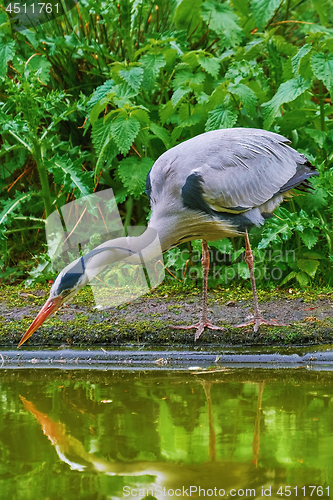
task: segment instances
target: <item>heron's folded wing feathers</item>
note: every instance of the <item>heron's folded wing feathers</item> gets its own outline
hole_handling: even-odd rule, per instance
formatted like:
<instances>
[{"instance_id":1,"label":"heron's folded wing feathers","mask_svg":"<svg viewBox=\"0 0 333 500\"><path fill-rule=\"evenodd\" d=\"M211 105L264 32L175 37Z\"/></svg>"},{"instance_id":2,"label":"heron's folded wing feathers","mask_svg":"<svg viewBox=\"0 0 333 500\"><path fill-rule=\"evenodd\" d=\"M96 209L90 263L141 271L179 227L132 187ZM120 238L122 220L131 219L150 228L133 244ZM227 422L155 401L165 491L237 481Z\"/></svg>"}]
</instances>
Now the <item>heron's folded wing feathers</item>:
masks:
<instances>
[{"instance_id":1,"label":"heron's folded wing feathers","mask_svg":"<svg viewBox=\"0 0 333 500\"><path fill-rule=\"evenodd\" d=\"M268 134L263 131L263 136L251 136L247 134L237 140L225 140L223 146L210 151L201 165L194 169L193 173L201 177L203 198L210 207L218 211L233 211L237 213L259 206L272 198L295 175L297 167L307 162L306 158L291 148L284 142L277 139L281 137L274 134Z\"/></svg>"},{"instance_id":2,"label":"heron's folded wing feathers","mask_svg":"<svg viewBox=\"0 0 333 500\"><path fill-rule=\"evenodd\" d=\"M291 189L304 180L304 176L317 174L314 169L303 155L288 146L289 141L282 136L268 131L248 128L235 128L211 131L195 137L176 146L163 154L155 163L148 177L147 187L149 188L151 203L153 207L159 206L163 207L170 206L175 207L180 198L186 207L203 211L211 209L222 212L241 213L264 204L276 194Z\"/></svg>"}]
</instances>

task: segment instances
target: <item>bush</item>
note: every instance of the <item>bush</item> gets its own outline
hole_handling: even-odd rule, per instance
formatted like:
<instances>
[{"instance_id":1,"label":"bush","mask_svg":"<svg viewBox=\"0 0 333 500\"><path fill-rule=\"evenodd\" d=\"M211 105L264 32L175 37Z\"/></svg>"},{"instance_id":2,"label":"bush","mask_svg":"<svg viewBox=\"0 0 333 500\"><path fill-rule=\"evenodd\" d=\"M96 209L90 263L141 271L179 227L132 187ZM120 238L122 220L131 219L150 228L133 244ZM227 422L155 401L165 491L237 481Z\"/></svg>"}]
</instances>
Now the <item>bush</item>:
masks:
<instances>
[{"instance_id":1,"label":"bush","mask_svg":"<svg viewBox=\"0 0 333 500\"><path fill-rule=\"evenodd\" d=\"M61 17L24 31L15 31L10 23L13 16L7 3L0 13L0 84L1 88L0 121L1 146L0 153L0 237L2 278L6 280L26 275L44 250L44 220L53 211L68 201L107 187L113 187L125 224L145 225L150 206L144 193L145 177L155 160L167 149L204 131L237 126L263 128L283 134L318 167L321 175L313 180L314 193L296 196L276 212L277 217L267 222L263 231L253 230L252 237L261 279L266 281L274 267L280 268L279 282L296 281L303 287L317 279L332 284L332 216L333 176L331 152L333 144L333 128L331 102L333 83L333 8L330 2L310 2L261 0L224 2L216 0L148 1L134 2L127 0L116 2L82 0L77 6ZM241 255L242 241L235 239L231 250ZM267 249L280 255L279 259L267 260ZM232 261L222 266L240 265L238 256ZM248 276L245 269L239 276Z\"/></svg>"}]
</instances>

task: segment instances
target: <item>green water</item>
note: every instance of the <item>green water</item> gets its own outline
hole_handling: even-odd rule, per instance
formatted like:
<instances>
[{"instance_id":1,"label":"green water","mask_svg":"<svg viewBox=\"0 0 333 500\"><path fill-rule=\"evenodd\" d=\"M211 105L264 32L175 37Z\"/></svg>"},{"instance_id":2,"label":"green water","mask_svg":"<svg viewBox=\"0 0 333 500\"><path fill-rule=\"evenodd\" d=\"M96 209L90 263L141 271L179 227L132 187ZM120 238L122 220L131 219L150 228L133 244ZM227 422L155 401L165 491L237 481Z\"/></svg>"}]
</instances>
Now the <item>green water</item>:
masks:
<instances>
[{"instance_id":1,"label":"green water","mask_svg":"<svg viewBox=\"0 0 333 500\"><path fill-rule=\"evenodd\" d=\"M333 381L330 373L301 370L248 370L242 369L213 373L131 372L113 371L1 370L0 376L0 499L48 500L142 498L277 498L329 498L333 490Z\"/></svg>"}]
</instances>

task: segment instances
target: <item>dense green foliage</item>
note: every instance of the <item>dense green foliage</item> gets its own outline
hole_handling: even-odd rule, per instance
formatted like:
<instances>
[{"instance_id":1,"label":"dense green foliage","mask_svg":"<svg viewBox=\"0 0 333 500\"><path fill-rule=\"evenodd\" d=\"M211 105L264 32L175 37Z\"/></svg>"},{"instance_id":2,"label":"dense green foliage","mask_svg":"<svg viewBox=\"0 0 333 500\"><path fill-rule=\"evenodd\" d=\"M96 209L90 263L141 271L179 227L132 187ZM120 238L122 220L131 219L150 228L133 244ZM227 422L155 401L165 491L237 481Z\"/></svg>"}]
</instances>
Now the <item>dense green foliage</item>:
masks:
<instances>
[{"instance_id":1,"label":"dense green foliage","mask_svg":"<svg viewBox=\"0 0 333 500\"><path fill-rule=\"evenodd\" d=\"M322 173L313 182L315 193L296 196L276 212L277 217L267 222L263 230L252 231L259 280L282 283L296 281L303 287L315 280L332 284L333 173L331 153L333 142L333 125L331 103L333 84L333 7L331 1L261 0L222 2L217 0L141 1L121 0L117 2L82 0L78 6L60 18L23 32L15 31L4 8L0 12L0 140L0 255L1 279L24 276L37 260L40 270L46 261L43 228L45 218L65 202L108 187L113 187L125 224L147 224L149 204L144 192L145 178L154 161L167 149L204 131L237 126L263 128L281 133L290 139L294 147L308 156ZM242 240L216 242L214 255L221 271L214 276L219 283L248 276L242 257ZM175 248L167 257L167 264L179 278L194 260L193 250L185 248L185 253Z\"/></svg>"}]
</instances>

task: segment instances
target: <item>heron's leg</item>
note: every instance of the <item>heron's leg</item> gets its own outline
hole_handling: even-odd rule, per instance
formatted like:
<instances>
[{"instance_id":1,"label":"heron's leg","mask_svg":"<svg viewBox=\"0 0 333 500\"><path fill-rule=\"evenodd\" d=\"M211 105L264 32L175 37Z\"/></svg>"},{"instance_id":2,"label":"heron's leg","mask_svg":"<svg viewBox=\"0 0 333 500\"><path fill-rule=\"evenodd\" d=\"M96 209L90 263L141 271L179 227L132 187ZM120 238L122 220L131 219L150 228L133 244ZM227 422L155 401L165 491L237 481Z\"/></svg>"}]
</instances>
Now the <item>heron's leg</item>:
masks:
<instances>
[{"instance_id":1,"label":"heron's leg","mask_svg":"<svg viewBox=\"0 0 333 500\"><path fill-rule=\"evenodd\" d=\"M202 316L201 318L203 322L207 323L208 319L207 318L207 295L208 279L210 260L209 251L207 243L205 240L202 240L202 259L201 259L203 271L202 280L203 280L202 287Z\"/></svg>"},{"instance_id":2,"label":"heron's leg","mask_svg":"<svg viewBox=\"0 0 333 500\"><path fill-rule=\"evenodd\" d=\"M181 329L197 329L195 336L195 340L197 340L203 332L205 327L210 329L217 330L226 330L226 328L217 326L213 324L208 320L207 315L207 287L209 268L210 260L208 246L206 241L202 239L202 255L203 277L202 302L202 312L200 321L198 323L188 326L170 326L170 328Z\"/></svg>"},{"instance_id":3,"label":"heron's leg","mask_svg":"<svg viewBox=\"0 0 333 500\"><path fill-rule=\"evenodd\" d=\"M275 326L288 326L285 324L279 323L275 320L265 320L262 316L261 312L259 308L255 279L254 273L253 256L247 230L245 236L245 245L246 249L245 254L245 261L248 267L249 271L252 289L253 294L254 308L254 315L253 320L237 325L236 327L241 327L248 326L254 323L254 331L257 332L261 324Z\"/></svg>"},{"instance_id":4,"label":"heron's leg","mask_svg":"<svg viewBox=\"0 0 333 500\"><path fill-rule=\"evenodd\" d=\"M245 261L248 267L250 276L254 305L254 319L261 318L261 312L259 308L258 299L255 280L254 271L254 266L253 262L254 262L252 250L251 248L247 230L246 229L245 238L245 245L246 249L245 254ZM256 324L255 326L255 332L256 330Z\"/></svg>"}]
</instances>

